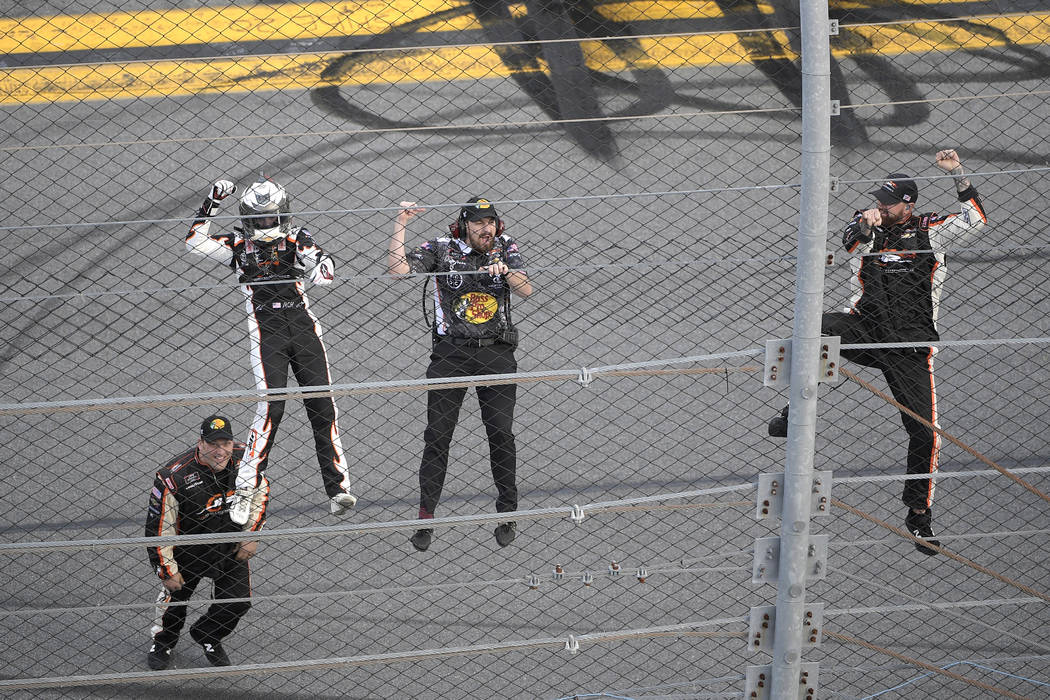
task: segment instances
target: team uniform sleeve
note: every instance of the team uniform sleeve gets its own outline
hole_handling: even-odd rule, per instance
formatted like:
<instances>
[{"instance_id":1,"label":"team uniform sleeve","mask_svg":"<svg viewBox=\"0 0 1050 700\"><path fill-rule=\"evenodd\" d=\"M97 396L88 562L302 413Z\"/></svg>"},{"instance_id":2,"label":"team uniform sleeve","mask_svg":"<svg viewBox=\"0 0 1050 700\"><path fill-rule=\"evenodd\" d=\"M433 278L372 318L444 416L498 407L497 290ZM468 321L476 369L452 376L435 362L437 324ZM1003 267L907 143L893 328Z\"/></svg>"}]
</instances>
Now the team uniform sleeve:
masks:
<instances>
[{"instance_id":1,"label":"team uniform sleeve","mask_svg":"<svg viewBox=\"0 0 1050 700\"><path fill-rule=\"evenodd\" d=\"M334 259L315 242L311 233L305 229L300 229L296 236L296 242L297 246L296 253L298 261L302 265L307 276L313 284L324 285L331 284L334 280Z\"/></svg>"},{"instance_id":2,"label":"team uniform sleeve","mask_svg":"<svg viewBox=\"0 0 1050 700\"><path fill-rule=\"evenodd\" d=\"M874 245L874 236L870 226L864 220L861 211L856 211L853 217L845 227L842 234L842 242L845 249L848 253L860 255L872 252ZM850 306L842 310L849 313L857 303L862 295L863 291L860 281L860 273L862 258L855 257L850 260L851 273L850 282Z\"/></svg>"},{"instance_id":3,"label":"team uniform sleeve","mask_svg":"<svg viewBox=\"0 0 1050 700\"><path fill-rule=\"evenodd\" d=\"M853 217L843 230L842 238L843 246L848 253L856 253L861 254L871 252L873 244L873 236L870 225L863 218L862 212L856 211Z\"/></svg>"},{"instance_id":4,"label":"team uniform sleeve","mask_svg":"<svg viewBox=\"0 0 1050 700\"><path fill-rule=\"evenodd\" d=\"M168 475L161 471L156 474L150 494L145 529L145 536L172 536L177 534L178 506L173 490L174 485ZM178 568L173 555L174 546L169 544L148 547L149 561L160 578L165 579L178 574Z\"/></svg>"},{"instance_id":5,"label":"team uniform sleeve","mask_svg":"<svg viewBox=\"0 0 1050 700\"><path fill-rule=\"evenodd\" d=\"M420 246L414 248L406 254L406 259L412 272L419 273L425 273L437 271L439 257L437 248L440 244L435 239L424 243Z\"/></svg>"},{"instance_id":6,"label":"team uniform sleeve","mask_svg":"<svg viewBox=\"0 0 1050 700\"><path fill-rule=\"evenodd\" d=\"M939 217L934 214L929 223L929 238L932 247L938 251L950 247L965 247L972 243L978 231L986 225L987 219L983 204L975 188L971 186L959 194L960 209L959 213Z\"/></svg>"},{"instance_id":7,"label":"team uniform sleeve","mask_svg":"<svg viewBox=\"0 0 1050 700\"><path fill-rule=\"evenodd\" d=\"M192 254L205 258L226 266L232 266L234 256L233 249L233 236L228 234L210 234L211 221L206 212L207 201L197 213L198 218L192 223L185 239L186 250Z\"/></svg>"}]
</instances>

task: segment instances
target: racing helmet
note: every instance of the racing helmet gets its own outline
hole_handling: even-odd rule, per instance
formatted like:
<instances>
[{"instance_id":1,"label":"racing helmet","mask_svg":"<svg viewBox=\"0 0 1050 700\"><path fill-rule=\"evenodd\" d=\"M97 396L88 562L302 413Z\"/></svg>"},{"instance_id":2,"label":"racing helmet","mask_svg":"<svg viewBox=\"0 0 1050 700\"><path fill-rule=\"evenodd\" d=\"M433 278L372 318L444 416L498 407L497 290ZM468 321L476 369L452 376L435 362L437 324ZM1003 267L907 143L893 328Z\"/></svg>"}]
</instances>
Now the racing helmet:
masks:
<instances>
[{"instance_id":1,"label":"racing helmet","mask_svg":"<svg viewBox=\"0 0 1050 700\"><path fill-rule=\"evenodd\" d=\"M290 232L292 219L290 199L284 187L272 181L265 180L254 183L245 190L240 200L239 211L245 236L254 241L271 242L285 236Z\"/></svg>"}]
</instances>

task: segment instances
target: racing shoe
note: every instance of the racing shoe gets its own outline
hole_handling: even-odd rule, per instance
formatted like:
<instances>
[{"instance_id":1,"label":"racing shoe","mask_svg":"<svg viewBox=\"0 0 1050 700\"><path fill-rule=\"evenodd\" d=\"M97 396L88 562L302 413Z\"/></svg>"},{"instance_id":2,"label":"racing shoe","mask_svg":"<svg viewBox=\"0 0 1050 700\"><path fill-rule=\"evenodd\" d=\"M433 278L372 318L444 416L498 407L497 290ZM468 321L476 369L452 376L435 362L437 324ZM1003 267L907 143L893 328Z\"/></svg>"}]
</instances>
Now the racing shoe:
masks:
<instances>
[{"instance_id":1,"label":"racing shoe","mask_svg":"<svg viewBox=\"0 0 1050 700\"><path fill-rule=\"evenodd\" d=\"M200 645L208 662L213 666L227 666L231 665L230 660L221 643L218 641L211 642L203 640L199 630L195 627L191 627L190 631L190 635L196 643Z\"/></svg>"},{"instance_id":2,"label":"racing shoe","mask_svg":"<svg viewBox=\"0 0 1050 700\"><path fill-rule=\"evenodd\" d=\"M229 512L230 518L233 523L241 526L246 525L250 517L252 489L237 489Z\"/></svg>"},{"instance_id":3,"label":"racing shoe","mask_svg":"<svg viewBox=\"0 0 1050 700\"><path fill-rule=\"evenodd\" d=\"M427 551L432 541L433 529L419 529L410 537L410 542L416 550L422 552Z\"/></svg>"},{"instance_id":4,"label":"racing shoe","mask_svg":"<svg viewBox=\"0 0 1050 700\"><path fill-rule=\"evenodd\" d=\"M905 520L905 524L908 532L917 537L925 540L934 546L939 546L940 542L936 539L932 539L935 535L932 529L932 509L928 508L924 513L916 513L910 509L909 510ZM917 550L924 555L931 556L938 554L938 551L917 542L916 541L915 546Z\"/></svg>"},{"instance_id":5,"label":"racing shoe","mask_svg":"<svg viewBox=\"0 0 1050 700\"><path fill-rule=\"evenodd\" d=\"M788 427L788 416L789 408L785 406L780 415L771 419L768 424L768 434L772 437L787 437Z\"/></svg>"},{"instance_id":6,"label":"racing shoe","mask_svg":"<svg viewBox=\"0 0 1050 700\"><path fill-rule=\"evenodd\" d=\"M505 547L511 544L516 537L516 522L512 522L502 523L498 524L494 531L494 536L499 547Z\"/></svg>"},{"instance_id":7,"label":"racing shoe","mask_svg":"<svg viewBox=\"0 0 1050 700\"><path fill-rule=\"evenodd\" d=\"M154 641L147 655L147 659L148 667L152 670L166 670L170 664L172 651L172 647L165 646L155 641Z\"/></svg>"},{"instance_id":8,"label":"racing shoe","mask_svg":"<svg viewBox=\"0 0 1050 700\"><path fill-rule=\"evenodd\" d=\"M349 493L341 493L334 496L330 499L330 512L334 515L342 515L352 508L357 502L357 498Z\"/></svg>"},{"instance_id":9,"label":"racing shoe","mask_svg":"<svg viewBox=\"0 0 1050 700\"><path fill-rule=\"evenodd\" d=\"M213 666L230 666L231 662L221 643L219 642L202 642L201 646L207 660Z\"/></svg>"}]
</instances>

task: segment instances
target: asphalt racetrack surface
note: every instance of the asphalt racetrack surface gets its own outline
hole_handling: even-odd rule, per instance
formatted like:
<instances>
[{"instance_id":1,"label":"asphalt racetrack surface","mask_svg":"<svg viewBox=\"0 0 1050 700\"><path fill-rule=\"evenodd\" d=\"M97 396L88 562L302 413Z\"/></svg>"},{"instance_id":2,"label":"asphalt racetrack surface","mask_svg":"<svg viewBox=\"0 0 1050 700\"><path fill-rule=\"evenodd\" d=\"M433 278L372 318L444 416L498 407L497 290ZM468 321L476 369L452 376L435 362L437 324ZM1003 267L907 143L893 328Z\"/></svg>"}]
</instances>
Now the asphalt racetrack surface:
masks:
<instances>
[{"instance_id":1,"label":"asphalt racetrack surface","mask_svg":"<svg viewBox=\"0 0 1050 700\"><path fill-rule=\"evenodd\" d=\"M265 543L253 564L254 606L226 645L235 664L327 664L196 678L163 678L11 692L18 697L551 698L603 691L628 696L742 692L744 667L770 658L745 651L748 608L775 602L775 587L751 583L753 539L777 534L779 523L754 520L754 489L669 501L676 508L624 510L569 520L571 505L752 483L760 473L783 471L784 443L767 437L765 423L786 402L786 393L761 386L762 346L791 333L798 198L801 126L786 77L771 79L752 63L702 63L581 75L569 52L552 58L552 82L546 86L515 76L351 86L378 58L354 54L342 85L278 90L223 88L194 94L2 105L0 173L7 203L0 331L4 405L250 390L243 300L228 271L186 256L181 237L212 181L223 176L245 186L263 172L290 187L298 217L338 262L336 285L307 289L323 328L334 385L423 377L431 342L421 309L423 279L385 276L386 244L400 200L431 207L409 226L410 243L437 236L470 194L495 200L521 249L538 292L513 307L524 337L517 355L520 372L589 367L739 351L754 355L687 364L714 372L522 384L516 413L521 509L564 508L565 516L519 521L519 540L501 550L488 523L438 529L430 552L412 551L410 523L398 530L302 537ZM899 169L932 178L937 149L958 148L984 200L990 225L950 256L939 326L944 340L1050 337L1045 248L1049 109L1043 91L1050 48L1010 44L978 50L922 51L837 64L836 78L852 104L833 132L828 248L838 255L826 270L825 311L848 304L849 264L837 241L839 224L868 203L872 180ZM806 599L825 603L826 627L940 666L961 660L995 660L959 673L1036 698L1050 679L1045 653L1046 603L945 557L926 558L885 530L837 508L813 530L830 536L828 573L811 584ZM255 404L214 403L0 415L0 542L99 540L140 536L153 471L192 442L200 417L219 407L245 432ZM158 588L141 546L4 554L0 658L6 679L144 673L151 605ZM268 473L274 485L267 530L411 520L415 516L426 399L419 390L337 398L342 434L361 503L347 520L328 516L302 402L290 400ZM1050 376L1043 344L941 348L937 378L942 425L1009 470L1046 466ZM939 481L936 522L946 546L1046 594L1047 502L995 474ZM904 455L898 412L855 384L823 389L814 466L842 478L901 475ZM920 670L827 637L802 660L821 662L821 689L854 698L911 681L896 697L986 697L985 691L943 677L915 682ZM439 515L489 514L494 494L476 399L467 394ZM900 527L899 480L837 483L835 497ZM387 36L307 42L299 52L428 44L428 36ZM563 649L567 637L690 623L689 634L585 641L577 655ZM920 180L922 211L956 211L954 188L944 179ZM549 97L564 114L617 113L645 117L597 124L515 126L551 119ZM945 445L940 466L946 472L988 471L988 466L955 445ZM233 55L232 44L206 50L172 46L122 60ZM451 647L480 647L463 655L354 662L357 657ZM923 607L922 603L997 599L969 618ZM956 3L946 15L1036 10L1017 3ZM185 633L172 666L180 672L207 664ZM447 32L446 43L494 40L493 27ZM42 15L161 8L86 6L38 9ZM1038 471L1024 478L1046 493L1050 480ZM882 389L878 372L850 367ZM8 57L7 67L34 65L23 55ZM650 22L647 31L672 31L675 25Z\"/></svg>"}]
</instances>

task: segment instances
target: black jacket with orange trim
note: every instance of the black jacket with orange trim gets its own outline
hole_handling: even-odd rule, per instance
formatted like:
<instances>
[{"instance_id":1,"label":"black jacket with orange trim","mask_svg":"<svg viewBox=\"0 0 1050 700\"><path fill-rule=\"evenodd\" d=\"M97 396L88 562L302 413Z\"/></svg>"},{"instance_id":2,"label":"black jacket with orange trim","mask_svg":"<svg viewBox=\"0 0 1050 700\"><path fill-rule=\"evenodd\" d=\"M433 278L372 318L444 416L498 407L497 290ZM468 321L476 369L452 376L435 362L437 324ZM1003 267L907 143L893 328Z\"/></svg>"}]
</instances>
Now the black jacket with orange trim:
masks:
<instances>
[{"instance_id":1,"label":"black jacket with orange trim","mask_svg":"<svg viewBox=\"0 0 1050 700\"><path fill-rule=\"evenodd\" d=\"M867 227L858 211L843 230L843 244L848 252L863 255L851 261L854 271L854 293L850 313L860 314L876 342L939 341L937 325L941 292L947 269L944 249L968 244L971 238L987 221L983 205L975 188L971 186L958 194L961 209L958 214L941 215L934 213L915 214L906 221L887 227Z\"/></svg>"},{"instance_id":2,"label":"black jacket with orange trim","mask_svg":"<svg viewBox=\"0 0 1050 700\"><path fill-rule=\"evenodd\" d=\"M176 457L157 470L149 500L145 530L145 536L164 536L219 533L260 530L264 524L269 492L268 483L264 480L255 491L248 523L243 527L233 523L228 516L235 492L236 467L244 453L245 444L236 443L230 463L222 471L215 471L198 461L196 446ZM200 571L206 570L234 552L237 546L236 542L214 544L164 545L148 548L149 560L160 578L169 578L184 568Z\"/></svg>"}]
</instances>

